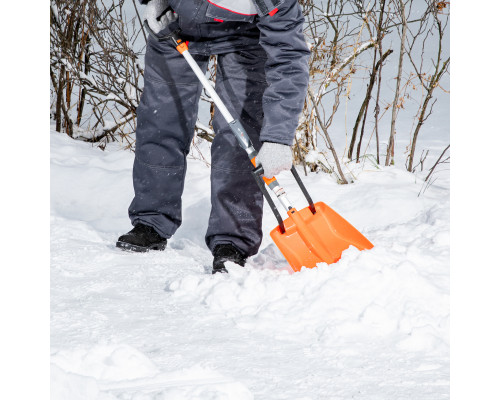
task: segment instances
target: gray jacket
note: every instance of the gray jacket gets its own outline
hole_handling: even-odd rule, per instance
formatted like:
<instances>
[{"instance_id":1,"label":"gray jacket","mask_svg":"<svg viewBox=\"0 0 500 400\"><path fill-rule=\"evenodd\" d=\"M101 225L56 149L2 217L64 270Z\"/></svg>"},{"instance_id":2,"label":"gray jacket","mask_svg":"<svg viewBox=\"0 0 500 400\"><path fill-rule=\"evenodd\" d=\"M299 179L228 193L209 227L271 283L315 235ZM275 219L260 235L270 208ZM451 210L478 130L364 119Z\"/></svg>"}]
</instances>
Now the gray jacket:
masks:
<instances>
[{"instance_id":1,"label":"gray jacket","mask_svg":"<svg viewBox=\"0 0 500 400\"><path fill-rule=\"evenodd\" d=\"M310 52L303 35L302 29L304 18L297 0L170 0L169 4L178 16L178 23L181 30L180 36L189 42L190 52L194 54L220 54L261 47L267 52L266 77L268 86L263 95L264 118L260 139L266 141L291 145L294 139L295 132L306 95L309 75L308 61ZM149 0L138 0L144 4ZM169 32L161 31L160 36Z\"/></svg>"}]
</instances>

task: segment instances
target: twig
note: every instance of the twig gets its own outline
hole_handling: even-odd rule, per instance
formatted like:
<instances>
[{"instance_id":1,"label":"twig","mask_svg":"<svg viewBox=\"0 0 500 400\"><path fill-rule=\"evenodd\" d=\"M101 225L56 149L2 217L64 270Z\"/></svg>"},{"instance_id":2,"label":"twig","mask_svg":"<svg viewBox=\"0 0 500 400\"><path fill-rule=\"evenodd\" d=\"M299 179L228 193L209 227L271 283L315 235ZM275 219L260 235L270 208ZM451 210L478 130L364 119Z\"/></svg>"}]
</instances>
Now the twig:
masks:
<instances>
[{"instance_id":1,"label":"twig","mask_svg":"<svg viewBox=\"0 0 500 400\"><path fill-rule=\"evenodd\" d=\"M443 156L450 147L450 145L448 145L443 151L436 162L430 170L429 174L427 176L424 181L424 182L428 182L427 181L430 177L439 163L440 163L440 161Z\"/></svg>"},{"instance_id":2,"label":"twig","mask_svg":"<svg viewBox=\"0 0 500 400\"><path fill-rule=\"evenodd\" d=\"M322 120L320 116L319 117L319 112L317 104L314 98L314 95L308 87L308 93L311 100L314 108L316 112L316 117L320 126L324 133L325 137L327 141L336 163L341 179L340 179L342 184L349 184L345 177L342 171L338 157L330 137L325 126L324 125Z\"/></svg>"}]
</instances>

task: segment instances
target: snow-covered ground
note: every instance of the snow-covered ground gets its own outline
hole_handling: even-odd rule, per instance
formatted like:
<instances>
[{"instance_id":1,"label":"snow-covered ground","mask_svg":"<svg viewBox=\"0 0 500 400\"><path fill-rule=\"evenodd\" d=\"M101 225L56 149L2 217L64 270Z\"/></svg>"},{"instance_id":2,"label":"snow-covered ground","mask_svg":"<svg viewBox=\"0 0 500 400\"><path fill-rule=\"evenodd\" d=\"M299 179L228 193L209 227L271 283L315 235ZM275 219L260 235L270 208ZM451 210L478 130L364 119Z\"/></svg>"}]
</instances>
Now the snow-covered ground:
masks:
<instances>
[{"instance_id":1,"label":"snow-covered ground","mask_svg":"<svg viewBox=\"0 0 500 400\"><path fill-rule=\"evenodd\" d=\"M128 253L114 248L117 237L131 228L126 211L133 194L131 177L133 154L110 144L105 151L53 132L51 138L51 387L53 400L238 399L378 399L400 399L433 400L449 398L449 172L441 172L437 181L422 193L422 178L397 167L377 169L366 164L353 185L339 186L326 174L310 174L303 178L314 199L326 202L368 237L375 247L367 252L349 248L338 263L291 274L266 233L260 252L243 268L234 265L227 275L210 275L211 256L203 241L209 213L209 170L203 162L190 158L183 204L184 223L163 252L143 254ZM279 178L299 207L306 206L290 175L282 174ZM264 231L269 231L277 224L269 209L265 208Z\"/></svg>"}]
</instances>

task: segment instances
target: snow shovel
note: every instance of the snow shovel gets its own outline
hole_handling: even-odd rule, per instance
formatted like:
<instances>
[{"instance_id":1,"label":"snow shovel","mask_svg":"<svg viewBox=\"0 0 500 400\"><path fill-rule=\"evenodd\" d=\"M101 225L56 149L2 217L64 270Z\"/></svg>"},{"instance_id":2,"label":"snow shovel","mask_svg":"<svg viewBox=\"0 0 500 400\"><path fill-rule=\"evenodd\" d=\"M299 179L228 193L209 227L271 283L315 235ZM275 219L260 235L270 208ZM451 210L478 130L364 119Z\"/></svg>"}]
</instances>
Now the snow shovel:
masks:
<instances>
[{"instance_id":1,"label":"snow shovel","mask_svg":"<svg viewBox=\"0 0 500 400\"><path fill-rule=\"evenodd\" d=\"M313 268L319 263L324 262L328 264L337 262L345 249L352 245L361 250L373 248L373 244L348 222L323 202L314 203L302 182L294 166L291 171L308 202L310 206L300 210L295 209L288 199L284 189L280 185L275 177L269 179L265 177L262 166L256 166L255 159L257 153L243 127L239 121L233 117L189 52L187 43L178 37L178 31L174 31L166 36L161 37L155 34L149 27L146 20L145 25L150 34L160 41L171 41L177 49L184 57L202 84L229 125L239 144L247 154L254 166L253 175L258 185L271 208L278 222L278 226L269 233L271 237L294 271L300 271L302 267ZM273 191L288 215L284 222L266 187Z\"/></svg>"}]
</instances>

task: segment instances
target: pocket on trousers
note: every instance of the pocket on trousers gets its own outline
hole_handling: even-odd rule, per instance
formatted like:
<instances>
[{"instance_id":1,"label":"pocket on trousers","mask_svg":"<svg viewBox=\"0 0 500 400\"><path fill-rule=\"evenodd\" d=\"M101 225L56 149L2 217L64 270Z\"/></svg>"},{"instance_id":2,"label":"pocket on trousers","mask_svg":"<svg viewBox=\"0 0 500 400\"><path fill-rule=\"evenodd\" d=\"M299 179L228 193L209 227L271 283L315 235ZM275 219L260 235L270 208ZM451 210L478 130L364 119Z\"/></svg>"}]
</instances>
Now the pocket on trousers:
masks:
<instances>
[{"instance_id":1,"label":"pocket on trousers","mask_svg":"<svg viewBox=\"0 0 500 400\"><path fill-rule=\"evenodd\" d=\"M207 22L213 21L226 22L224 21L241 22L253 22L257 15L257 11L251 0L243 1L213 0L212 0L208 6L206 14Z\"/></svg>"}]
</instances>

